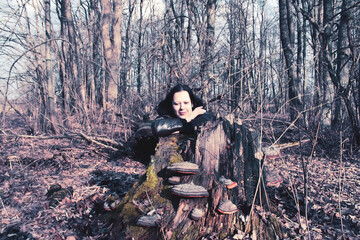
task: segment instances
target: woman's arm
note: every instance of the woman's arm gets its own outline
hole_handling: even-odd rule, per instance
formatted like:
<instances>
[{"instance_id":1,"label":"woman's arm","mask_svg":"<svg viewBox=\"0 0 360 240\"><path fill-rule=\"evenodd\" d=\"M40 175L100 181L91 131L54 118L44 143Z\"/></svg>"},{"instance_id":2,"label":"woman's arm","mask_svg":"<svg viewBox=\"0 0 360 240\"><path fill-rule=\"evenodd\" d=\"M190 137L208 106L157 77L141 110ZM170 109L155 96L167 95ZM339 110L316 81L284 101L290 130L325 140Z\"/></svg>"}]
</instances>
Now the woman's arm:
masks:
<instances>
[{"instance_id":1,"label":"woman's arm","mask_svg":"<svg viewBox=\"0 0 360 240\"><path fill-rule=\"evenodd\" d=\"M186 122L186 121L179 118L158 118L157 120L156 118L152 124L152 131L155 136L160 137L167 136L177 131L179 131L183 128L184 124L184 121Z\"/></svg>"},{"instance_id":2,"label":"woman's arm","mask_svg":"<svg viewBox=\"0 0 360 240\"><path fill-rule=\"evenodd\" d=\"M204 125L205 123L214 119L214 117L211 113L207 112L203 113L205 114L196 115L198 116L189 122L186 121L188 120L177 118L160 118L155 120L152 124L152 131L155 136L160 137L167 136L177 131L178 131L183 134L193 134L197 128Z\"/></svg>"}]
</instances>

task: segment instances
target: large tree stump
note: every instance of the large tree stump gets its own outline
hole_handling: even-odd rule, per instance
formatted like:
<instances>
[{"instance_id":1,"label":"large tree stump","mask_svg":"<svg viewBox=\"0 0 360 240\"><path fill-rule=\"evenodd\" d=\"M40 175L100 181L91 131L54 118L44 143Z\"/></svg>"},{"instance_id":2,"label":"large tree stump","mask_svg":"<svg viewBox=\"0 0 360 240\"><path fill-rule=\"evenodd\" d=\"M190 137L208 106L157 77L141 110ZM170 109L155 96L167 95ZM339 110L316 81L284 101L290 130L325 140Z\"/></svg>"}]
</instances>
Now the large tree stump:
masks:
<instances>
[{"instance_id":1,"label":"large tree stump","mask_svg":"<svg viewBox=\"0 0 360 240\"><path fill-rule=\"evenodd\" d=\"M261 218L253 213L249 217L250 208L254 202L260 202L264 184L260 180L260 161L254 157L258 146L256 133L239 124L232 124L225 119L206 124L196 138L182 135L173 135L160 139L155 152L148 166L146 174L136 183L116 209L114 216L116 220L111 231L111 239L197 239L208 236L216 236L216 239L222 239L239 231L246 231L256 236L277 236L281 239L281 230L273 220L269 221L265 224L261 224ZM199 167L199 172L193 169L188 172L181 170L170 171L170 166L182 161L194 163ZM195 185L202 187L206 190L201 193L197 192L175 191L182 184L191 184L190 189L195 189ZM244 220L248 219L248 225Z\"/></svg>"}]
</instances>

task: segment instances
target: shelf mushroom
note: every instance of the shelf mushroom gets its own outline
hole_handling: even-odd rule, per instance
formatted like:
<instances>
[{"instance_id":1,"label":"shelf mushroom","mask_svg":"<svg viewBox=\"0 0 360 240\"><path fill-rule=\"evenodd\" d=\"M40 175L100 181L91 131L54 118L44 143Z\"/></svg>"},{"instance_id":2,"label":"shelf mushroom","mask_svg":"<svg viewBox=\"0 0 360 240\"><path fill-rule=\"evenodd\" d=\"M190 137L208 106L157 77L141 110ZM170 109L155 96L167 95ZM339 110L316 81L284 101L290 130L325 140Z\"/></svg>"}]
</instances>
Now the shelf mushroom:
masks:
<instances>
[{"instance_id":1,"label":"shelf mushroom","mask_svg":"<svg viewBox=\"0 0 360 240\"><path fill-rule=\"evenodd\" d=\"M224 201L219 205L217 210L221 213L226 214L232 214L238 211L238 209L235 204L233 204L230 200L226 200Z\"/></svg>"},{"instance_id":2,"label":"shelf mushroom","mask_svg":"<svg viewBox=\"0 0 360 240\"><path fill-rule=\"evenodd\" d=\"M273 168L267 167L265 167L266 177L266 185L270 187L279 187L280 185L283 181L283 179L278 172L278 170Z\"/></svg>"},{"instance_id":3,"label":"shelf mushroom","mask_svg":"<svg viewBox=\"0 0 360 240\"><path fill-rule=\"evenodd\" d=\"M183 184L175 185L175 186L171 188L171 193L175 195L180 197L191 198L205 197L209 197L209 193L208 192L204 187L191 183L189 184Z\"/></svg>"},{"instance_id":4,"label":"shelf mushroom","mask_svg":"<svg viewBox=\"0 0 360 240\"><path fill-rule=\"evenodd\" d=\"M158 223L161 219L160 215L156 214L152 215L146 215L142 216L137 220L136 224L137 226L148 227L156 227Z\"/></svg>"},{"instance_id":5,"label":"shelf mushroom","mask_svg":"<svg viewBox=\"0 0 360 240\"><path fill-rule=\"evenodd\" d=\"M231 180L226 178L223 176L221 176L219 180L222 184L223 184L229 189L235 188L238 184L235 182Z\"/></svg>"},{"instance_id":6,"label":"shelf mushroom","mask_svg":"<svg viewBox=\"0 0 360 240\"><path fill-rule=\"evenodd\" d=\"M279 148L275 146L270 146L268 147L264 147L262 151L264 152L266 160L267 159L275 159L279 157L280 157L281 153L280 148Z\"/></svg>"},{"instance_id":7,"label":"shelf mushroom","mask_svg":"<svg viewBox=\"0 0 360 240\"><path fill-rule=\"evenodd\" d=\"M196 221L200 220L204 215L204 211L202 209L196 208L192 210L190 215L191 219L195 220Z\"/></svg>"},{"instance_id":8,"label":"shelf mushroom","mask_svg":"<svg viewBox=\"0 0 360 240\"><path fill-rule=\"evenodd\" d=\"M174 163L168 166L167 169L169 171L173 173L188 174L195 174L199 172L199 168L196 164L188 162L177 162L179 163Z\"/></svg>"}]
</instances>

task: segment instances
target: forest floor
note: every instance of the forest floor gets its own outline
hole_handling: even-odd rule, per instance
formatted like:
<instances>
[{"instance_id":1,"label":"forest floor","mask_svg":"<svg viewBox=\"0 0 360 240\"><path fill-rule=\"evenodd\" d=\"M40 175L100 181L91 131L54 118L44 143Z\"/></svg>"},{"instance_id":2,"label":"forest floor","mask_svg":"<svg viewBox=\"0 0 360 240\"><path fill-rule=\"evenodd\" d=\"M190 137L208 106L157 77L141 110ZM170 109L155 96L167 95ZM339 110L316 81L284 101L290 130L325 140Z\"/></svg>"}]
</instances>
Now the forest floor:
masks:
<instances>
[{"instance_id":1,"label":"forest floor","mask_svg":"<svg viewBox=\"0 0 360 240\"><path fill-rule=\"evenodd\" d=\"M106 217L110 207L105 202L109 199L121 199L145 171L145 166L127 156L114 155L98 146L78 138L56 138L42 139L35 137L29 138L9 136L0 133L0 240L11 239L107 239L111 226ZM268 192L272 203L276 208L286 239L357 239L360 234L360 174L359 151L343 150L341 156L339 148L335 143L331 148L331 142L336 142L333 136L322 135L325 141L315 146L316 154L311 155L313 145L309 142L303 145L284 149L280 157L266 162L267 166L278 170L284 181L279 187L268 188ZM11 119L2 130L19 134L27 134L20 119ZM60 195L51 194L49 188L57 185L61 186ZM295 141L290 134L283 142ZM242 239L242 234L236 234L232 239ZM307 196L304 195L304 185L307 185ZM284 130L280 127L274 130L280 132Z\"/></svg>"}]
</instances>

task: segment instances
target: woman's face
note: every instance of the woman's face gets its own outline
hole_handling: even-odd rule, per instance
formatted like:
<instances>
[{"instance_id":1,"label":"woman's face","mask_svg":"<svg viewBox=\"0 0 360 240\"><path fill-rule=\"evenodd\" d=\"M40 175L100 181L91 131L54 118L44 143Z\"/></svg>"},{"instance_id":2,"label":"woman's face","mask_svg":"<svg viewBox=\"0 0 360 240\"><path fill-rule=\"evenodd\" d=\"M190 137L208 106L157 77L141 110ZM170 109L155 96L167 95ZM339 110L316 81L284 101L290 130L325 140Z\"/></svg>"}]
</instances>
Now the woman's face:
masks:
<instances>
[{"instance_id":1,"label":"woman's face","mask_svg":"<svg viewBox=\"0 0 360 240\"><path fill-rule=\"evenodd\" d=\"M186 91L179 91L181 92L176 92L173 97L173 100L172 105L175 113L177 117L184 119L191 115L192 111L192 103L188 92Z\"/></svg>"}]
</instances>

